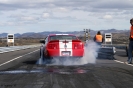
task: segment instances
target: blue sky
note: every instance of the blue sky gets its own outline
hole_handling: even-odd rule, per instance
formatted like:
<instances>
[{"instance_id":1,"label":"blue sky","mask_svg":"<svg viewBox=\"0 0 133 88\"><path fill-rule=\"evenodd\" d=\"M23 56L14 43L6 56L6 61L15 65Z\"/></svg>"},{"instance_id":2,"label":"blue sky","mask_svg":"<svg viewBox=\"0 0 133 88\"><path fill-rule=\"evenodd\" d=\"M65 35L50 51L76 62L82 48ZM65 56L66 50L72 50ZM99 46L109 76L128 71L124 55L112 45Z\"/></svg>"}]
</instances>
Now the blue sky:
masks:
<instances>
[{"instance_id":1,"label":"blue sky","mask_svg":"<svg viewBox=\"0 0 133 88\"><path fill-rule=\"evenodd\" d=\"M0 33L6 32L7 33L17 33L34 32L53 31L82 31L83 29L102 30L100 29L105 30L113 28L120 30L124 30L125 29L129 30L130 25L129 22L130 19L133 18L133 0L28 0L0 0Z\"/></svg>"}]
</instances>

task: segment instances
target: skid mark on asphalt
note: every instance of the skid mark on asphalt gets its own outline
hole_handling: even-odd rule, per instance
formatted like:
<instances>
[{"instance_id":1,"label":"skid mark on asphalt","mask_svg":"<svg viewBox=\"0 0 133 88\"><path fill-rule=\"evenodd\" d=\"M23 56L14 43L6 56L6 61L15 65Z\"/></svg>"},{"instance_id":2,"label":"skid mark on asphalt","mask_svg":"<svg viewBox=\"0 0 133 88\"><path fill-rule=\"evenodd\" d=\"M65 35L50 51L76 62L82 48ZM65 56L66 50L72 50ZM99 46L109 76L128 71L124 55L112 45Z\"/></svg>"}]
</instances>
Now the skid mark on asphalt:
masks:
<instances>
[{"instance_id":1,"label":"skid mark on asphalt","mask_svg":"<svg viewBox=\"0 0 133 88\"><path fill-rule=\"evenodd\" d=\"M65 69L53 68L47 68L45 69L40 69L26 70L18 70L4 71L0 71L0 75L7 74L24 74L37 73L50 73L63 74L81 74L89 72L90 70L78 68L72 69L67 69L63 70Z\"/></svg>"}]
</instances>

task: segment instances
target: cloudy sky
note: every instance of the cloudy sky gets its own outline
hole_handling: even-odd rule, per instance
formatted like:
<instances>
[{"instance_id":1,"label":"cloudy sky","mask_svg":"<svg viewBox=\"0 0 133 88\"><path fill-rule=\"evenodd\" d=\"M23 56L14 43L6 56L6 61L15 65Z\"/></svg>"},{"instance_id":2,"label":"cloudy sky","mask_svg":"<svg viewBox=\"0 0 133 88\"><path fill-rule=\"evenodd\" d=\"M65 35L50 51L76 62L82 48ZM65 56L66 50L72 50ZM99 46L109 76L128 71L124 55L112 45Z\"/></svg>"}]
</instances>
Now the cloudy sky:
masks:
<instances>
[{"instance_id":1,"label":"cloudy sky","mask_svg":"<svg viewBox=\"0 0 133 88\"><path fill-rule=\"evenodd\" d=\"M0 0L0 33L6 32L9 33L17 33L34 32L53 31L81 31L84 29L101 30L105 30L113 28L121 30L125 30L126 28L128 31L130 26L129 21L132 17L133 19L133 0Z\"/></svg>"}]
</instances>

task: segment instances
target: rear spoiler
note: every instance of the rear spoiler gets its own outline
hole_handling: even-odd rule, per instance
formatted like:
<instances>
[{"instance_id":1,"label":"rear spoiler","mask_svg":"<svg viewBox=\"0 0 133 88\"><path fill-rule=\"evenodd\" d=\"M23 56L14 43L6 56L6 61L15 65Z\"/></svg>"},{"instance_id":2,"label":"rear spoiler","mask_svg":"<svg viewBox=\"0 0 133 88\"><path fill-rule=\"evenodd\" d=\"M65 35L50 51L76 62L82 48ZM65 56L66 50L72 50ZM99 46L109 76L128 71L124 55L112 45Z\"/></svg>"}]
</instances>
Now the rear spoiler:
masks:
<instances>
[{"instance_id":1,"label":"rear spoiler","mask_svg":"<svg viewBox=\"0 0 133 88\"><path fill-rule=\"evenodd\" d=\"M72 40L72 42L83 42L80 40Z\"/></svg>"},{"instance_id":2,"label":"rear spoiler","mask_svg":"<svg viewBox=\"0 0 133 88\"><path fill-rule=\"evenodd\" d=\"M60 41L58 40L50 40L49 43L58 42Z\"/></svg>"},{"instance_id":3,"label":"rear spoiler","mask_svg":"<svg viewBox=\"0 0 133 88\"><path fill-rule=\"evenodd\" d=\"M53 40L49 41L49 43L58 42L60 41L58 40ZM80 40L72 40L72 42L83 42ZM68 41L69 43L69 40L62 40L64 41Z\"/></svg>"}]
</instances>

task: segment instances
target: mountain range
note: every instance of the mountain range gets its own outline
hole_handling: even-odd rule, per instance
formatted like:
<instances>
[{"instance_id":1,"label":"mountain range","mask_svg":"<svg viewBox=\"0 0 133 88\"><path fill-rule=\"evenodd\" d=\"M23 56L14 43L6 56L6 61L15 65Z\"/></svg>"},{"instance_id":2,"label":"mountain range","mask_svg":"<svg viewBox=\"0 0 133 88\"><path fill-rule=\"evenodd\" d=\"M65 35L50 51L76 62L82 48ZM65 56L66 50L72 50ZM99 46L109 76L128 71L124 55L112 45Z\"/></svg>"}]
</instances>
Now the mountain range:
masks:
<instances>
[{"instance_id":1,"label":"mountain range","mask_svg":"<svg viewBox=\"0 0 133 88\"><path fill-rule=\"evenodd\" d=\"M22 34L18 33L14 34L15 38L43 38L50 34L73 34L77 36L84 36L84 31L75 31L67 32L53 31L46 31L42 32L37 32L39 33L31 32L27 32ZM129 30L119 30L113 29L110 29L106 30L99 30L102 34L109 33L124 33L125 35L129 35ZM90 36L94 36L97 32L97 30L90 30ZM0 36L0 38L6 38L8 33L1 33Z\"/></svg>"}]
</instances>

